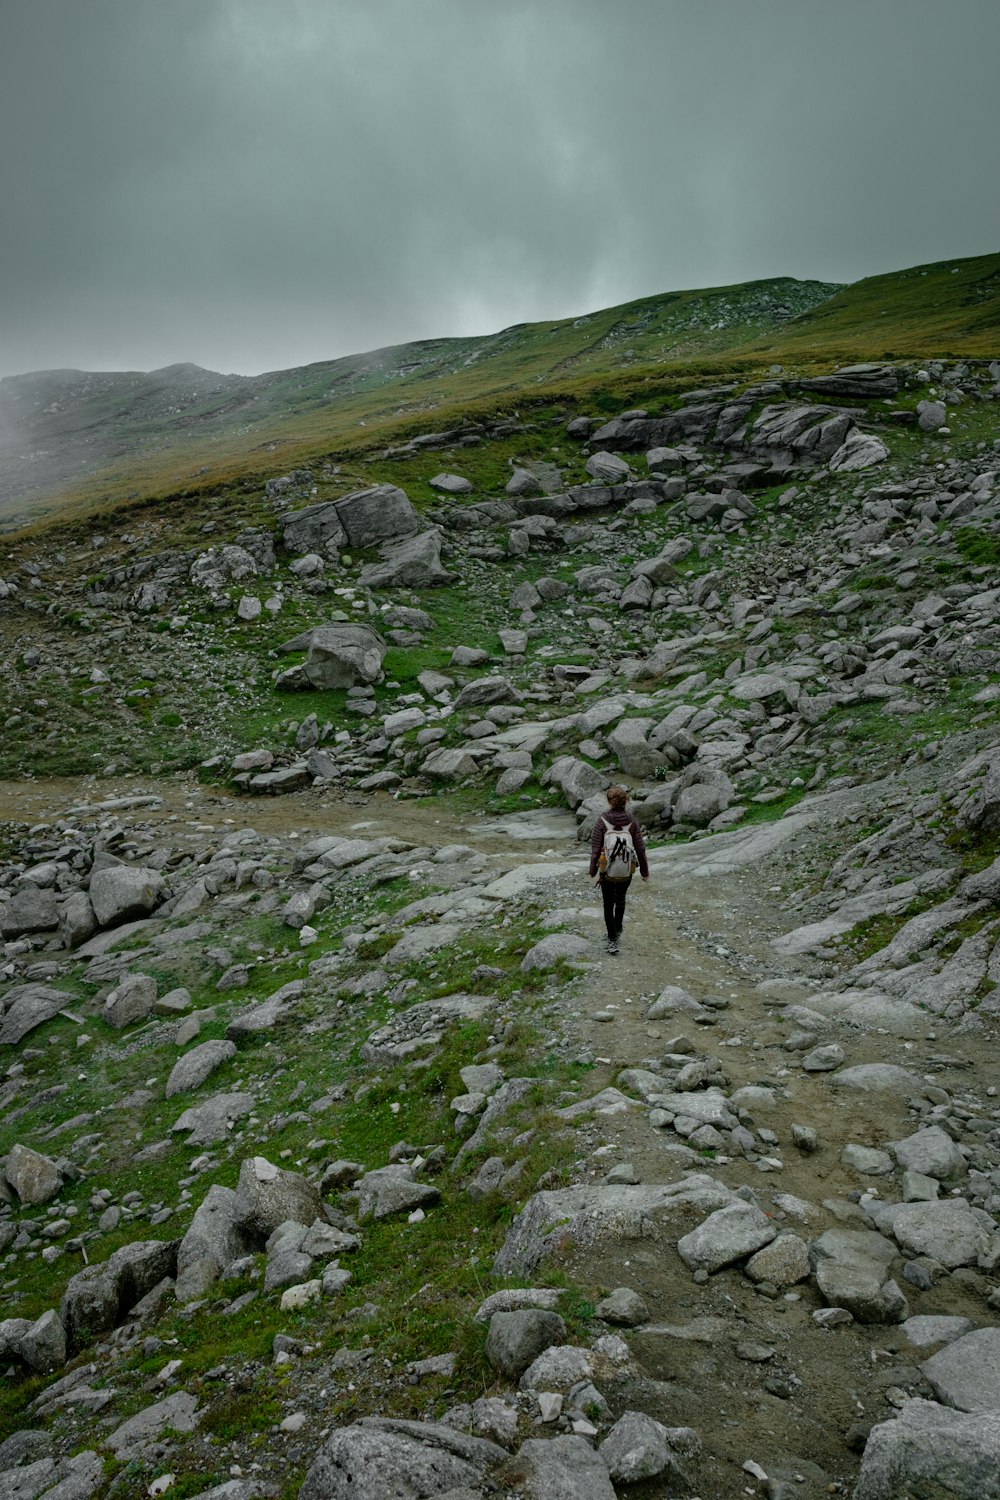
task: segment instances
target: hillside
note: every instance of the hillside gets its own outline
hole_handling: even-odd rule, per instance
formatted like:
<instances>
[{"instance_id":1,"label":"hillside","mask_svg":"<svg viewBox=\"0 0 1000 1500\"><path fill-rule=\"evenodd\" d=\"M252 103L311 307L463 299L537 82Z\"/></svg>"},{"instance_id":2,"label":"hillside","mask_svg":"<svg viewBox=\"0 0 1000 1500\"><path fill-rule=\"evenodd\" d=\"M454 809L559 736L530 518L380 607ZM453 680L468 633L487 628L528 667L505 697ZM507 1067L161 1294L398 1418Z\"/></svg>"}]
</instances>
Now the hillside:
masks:
<instances>
[{"instance_id":1,"label":"hillside","mask_svg":"<svg viewBox=\"0 0 1000 1500\"><path fill-rule=\"evenodd\" d=\"M445 404L505 395L567 379L593 379L643 363L686 360L734 350L807 310L837 290L834 285L783 278L733 287L665 294L568 320L516 326L486 337L428 340L254 377L226 376L185 364L145 374L56 371L0 379L0 523L6 528L58 508L60 495L90 475L100 475L90 493L183 485L207 465L212 476L252 462L259 451L318 448L371 423L390 424Z\"/></svg>"},{"instance_id":2,"label":"hillside","mask_svg":"<svg viewBox=\"0 0 1000 1500\"><path fill-rule=\"evenodd\" d=\"M867 278L844 288L784 326L776 340L763 340L754 346L762 352L775 352L783 358L886 358L915 356L924 359L937 355L996 359L1000 353L1000 253L914 267L894 273Z\"/></svg>"},{"instance_id":3,"label":"hillside","mask_svg":"<svg viewBox=\"0 0 1000 1500\"><path fill-rule=\"evenodd\" d=\"M1000 1320L1000 383L985 359L898 358L835 370L757 355L736 373L718 363L631 363L394 418L331 441L321 406L295 423L303 448L229 450L232 471L63 515L6 540L0 592L0 1370L0 1494L31 1500L382 1500L385 1495L608 1500L893 1494L978 1495L998 1464ZM610 782L627 785L651 879L631 882L621 935L607 931L586 858ZM185 368L132 395L136 423L166 430L185 399L208 420L246 393ZM476 365L438 376L439 386L499 377ZM399 403L394 383L349 400ZM125 397L91 387L93 409Z\"/></svg>"}]
</instances>

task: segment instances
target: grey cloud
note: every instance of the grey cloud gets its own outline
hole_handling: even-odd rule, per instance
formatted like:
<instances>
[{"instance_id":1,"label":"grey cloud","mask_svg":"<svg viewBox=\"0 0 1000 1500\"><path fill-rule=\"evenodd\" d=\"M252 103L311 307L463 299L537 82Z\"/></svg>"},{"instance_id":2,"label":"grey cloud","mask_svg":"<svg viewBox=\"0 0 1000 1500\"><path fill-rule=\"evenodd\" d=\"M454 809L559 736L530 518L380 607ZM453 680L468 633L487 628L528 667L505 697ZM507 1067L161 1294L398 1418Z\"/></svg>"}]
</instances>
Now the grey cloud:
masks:
<instances>
[{"instance_id":1,"label":"grey cloud","mask_svg":"<svg viewBox=\"0 0 1000 1500\"><path fill-rule=\"evenodd\" d=\"M411 338L490 331L515 321L562 316L660 291L786 274L843 281L916 262L997 249L1000 223L994 159L1000 112L995 74L1000 12L992 0L959 0L949 8L927 0L704 0L365 0L7 0L0 12L0 373L60 365L141 369L178 360L247 371L291 365Z\"/></svg>"}]
</instances>

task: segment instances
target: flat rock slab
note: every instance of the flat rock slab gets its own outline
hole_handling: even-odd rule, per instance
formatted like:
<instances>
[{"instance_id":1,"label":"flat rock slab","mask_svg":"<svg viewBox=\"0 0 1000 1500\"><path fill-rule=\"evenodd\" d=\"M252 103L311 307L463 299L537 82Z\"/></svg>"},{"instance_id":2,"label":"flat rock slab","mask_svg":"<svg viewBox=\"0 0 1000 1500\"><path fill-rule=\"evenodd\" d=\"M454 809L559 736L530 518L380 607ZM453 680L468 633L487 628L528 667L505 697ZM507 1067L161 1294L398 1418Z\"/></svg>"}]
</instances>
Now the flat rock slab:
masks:
<instances>
[{"instance_id":1,"label":"flat rock slab","mask_svg":"<svg viewBox=\"0 0 1000 1500\"><path fill-rule=\"evenodd\" d=\"M134 1415L109 1435L106 1441L118 1461L127 1461L141 1456L147 1445L153 1441L167 1428L177 1432L192 1432L197 1424L197 1396L181 1391L173 1394Z\"/></svg>"},{"instance_id":2,"label":"flat rock slab","mask_svg":"<svg viewBox=\"0 0 1000 1500\"><path fill-rule=\"evenodd\" d=\"M922 1089L922 1082L916 1075L897 1065L885 1063L864 1063L841 1069L829 1077L829 1083L836 1088L867 1093L910 1093Z\"/></svg>"},{"instance_id":3,"label":"flat rock slab","mask_svg":"<svg viewBox=\"0 0 1000 1500\"><path fill-rule=\"evenodd\" d=\"M623 1242L654 1236L674 1214L690 1209L706 1213L721 1208L736 1199L733 1191L707 1174L693 1174L680 1182L667 1185L613 1185L579 1186L534 1194L515 1219L493 1266L494 1275L526 1275L553 1252L564 1252L571 1245L589 1248L604 1244L614 1254Z\"/></svg>"},{"instance_id":4,"label":"flat rock slab","mask_svg":"<svg viewBox=\"0 0 1000 1500\"><path fill-rule=\"evenodd\" d=\"M209 1040L193 1048L182 1056L173 1067L166 1083L166 1098L197 1088L215 1071L236 1055L237 1048L232 1040Z\"/></svg>"},{"instance_id":5,"label":"flat rock slab","mask_svg":"<svg viewBox=\"0 0 1000 1500\"><path fill-rule=\"evenodd\" d=\"M942 1402L961 1411L1000 1414L1000 1328L983 1328L967 1334L951 1343L924 1363L923 1373Z\"/></svg>"},{"instance_id":6,"label":"flat rock slab","mask_svg":"<svg viewBox=\"0 0 1000 1500\"><path fill-rule=\"evenodd\" d=\"M229 1134L235 1121L251 1113L255 1106L255 1098L247 1093L235 1092L217 1095L187 1109L180 1115L171 1128L172 1133L188 1132L187 1145L211 1145L225 1139Z\"/></svg>"},{"instance_id":7,"label":"flat rock slab","mask_svg":"<svg viewBox=\"0 0 1000 1500\"><path fill-rule=\"evenodd\" d=\"M397 1421L374 1418L335 1431L316 1455L300 1490L298 1500L389 1500L425 1500L466 1488L479 1495L484 1473L508 1457L505 1450L488 1441L468 1436L439 1424Z\"/></svg>"},{"instance_id":8,"label":"flat rock slab","mask_svg":"<svg viewBox=\"0 0 1000 1500\"><path fill-rule=\"evenodd\" d=\"M919 1399L907 1402L896 1419L873 1427L867 1443L853 1500L898 1500L906 1494L939 1497L943 1500L1000 1500L1000 1412L962 1414L932 1402Z\"/></svg>"},{"instance_id":9,"label":"flat rock slab","mask_svg":"<svg viewBox=\"0 0 1000 1500\"><path fill-rule=\"evenodd\" d=\"M712 1273L747 1257L762 1248L776 1238L777 1228L762 1210L741 1200L727 1205L709 1215L698 1228L677 1240L677 1250L685 1264L692 1270L706 1270Z\"/></svg>"},{"instance_id":10,"label":"flat rock slab","mask_svg":"<svg viewBox=\"0 0 1000 1500\"><path fill-rule=\"evenodd\" d=\"M34 1029L51 1019L72 1002L74 997L63 991L40 984L28 984L14 987L4 995L1 1003L6 1007L0 1032L0 1045L15 1045Z\"/></svg>"},{"instance_id":11,"label":"flat rock slab","mask_svg":"<svg viewBox=\"0 0 1000 1500\"><path fill-rule=\"evenodd\" d=\"M926 1348L938 1344L946 1344L952 1342L973 1330L969 1318L958 1316L936 1315L919 1315L906 1319L900 1330L914 1348Z\"/></svg>"},{"instance_id":12,"label":"flat rock slab","mask_svg":"<svg viewBox=\"0 0 1000 1500\"><path fill-rule=\"evenodd\" d=\"M810 1255L819 1289L829 1306L847 1309L858 1321L866 1324L896 1321L905 1312L893 1282L887 1282L888 1271L896 1255L895 1246L882 1235L868 1230L830 1229L812 1244Z\"/></svg>"}]
</instances>

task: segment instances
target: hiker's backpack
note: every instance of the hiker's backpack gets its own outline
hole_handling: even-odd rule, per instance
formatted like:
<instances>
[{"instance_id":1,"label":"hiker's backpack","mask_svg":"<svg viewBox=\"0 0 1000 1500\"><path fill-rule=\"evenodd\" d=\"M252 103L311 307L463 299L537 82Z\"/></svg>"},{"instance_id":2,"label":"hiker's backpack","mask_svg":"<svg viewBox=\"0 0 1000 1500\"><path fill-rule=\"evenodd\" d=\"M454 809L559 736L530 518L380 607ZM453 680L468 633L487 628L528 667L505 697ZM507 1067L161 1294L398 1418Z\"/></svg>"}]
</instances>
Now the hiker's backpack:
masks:
<instances>
[{"instance_id":1,"label":"hiker's backpack","mask_svg":"<svg viewBox=\"0 0 1000 1500\"><path fill-rule=\"evenodd\" d=\"M604 879L612 881L622 881L629 880L638 866L638 860L629 828L621 829L610 828L605 822L605 829L602 853L599 858L599 867Z\"/></svg>"}]
</instances>

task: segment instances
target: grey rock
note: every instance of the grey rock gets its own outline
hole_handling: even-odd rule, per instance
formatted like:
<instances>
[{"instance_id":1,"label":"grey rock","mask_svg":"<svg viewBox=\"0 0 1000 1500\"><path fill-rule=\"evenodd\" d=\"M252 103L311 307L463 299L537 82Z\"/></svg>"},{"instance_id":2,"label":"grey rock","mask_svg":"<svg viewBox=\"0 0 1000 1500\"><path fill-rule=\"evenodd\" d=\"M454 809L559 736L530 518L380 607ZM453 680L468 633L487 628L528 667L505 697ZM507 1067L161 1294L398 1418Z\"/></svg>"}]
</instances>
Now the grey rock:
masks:
<instances>
[{"instance_id":1,"label":"grey rock","mask_svg":"<svg viewBox=\"0 0 1000 1500\"><path fill-rule=\"evenodd\" d=\"M841 1163L862 1175L875 1176L883 1176L889 1174L893 1169L892 1159L887 1152L851 1143L844 1147L841 1153Z\"/></svg>"},{"instance_id":2,"label":"grey rock","mask_svg":"<svg viewBox=\"0 0 1000 1500\"><path fill-rule=\"evenodd\" d=\"M790 1231L781 1233L770 1243L755 1253L746 1264L746 1274L755 1282L768 1282L780 1288L794 1285L808 1278L811 1269L807 1245L799 1236Z\"/></svg>"},{"instance_id":3,"label":"grey rock","mask_svg":"<svg viewBox=\"0 0 1000 1500\"><path fill-rule=\"evenodd\" d=\"M445 493L455 495L464 495L473 492L473 486L470 481L463 477L452 473L442 472L431 478L428 482L431 487Z\"/></svg>"},{"instance_id":4,"label":"grey rock","mask_svg":"<svg viewBox=\"0 0 1000 1500\"><path fill-rule=\"evenodd\" d=\"M25 934L34 934L53 930L58 926L59 918L56 895L53 890L41 888L33 884L27 884L15 893L9 901L0 904L0 935L5 939L12 939Z\"/></svg>"},{"instance_id":5,"label":"grey rock","mask_svg":"<svg viewBox=\"0 0 1000 1500\"><path fill-rule=\"evenodd\" d=\"M986 1254L990 1245L991 1235L964 1199L949 1199L940 1201L907 1203L895 1206L891 1212L891 1230L900 1246L915 1255L929 1257L950 1269L966 1265L975 1265L979 1257Z\"/></svg>"},{"instance_id":6,"label":"grey rock","mask_svg":"<svg viewBox=\"0 0 1000 1500\"><path fill-rule=\"evenodd\" d=\"M336 502L325 502L284 514L281 521L284 546L290 552L298 555L313 552L326 553L330 548L339 549L347 542L347 535L340 518Z\"/></svg>"},{"instance_id":7,"label":"grey rock","mask_svg":"<svg viewBox=\"0 0 1000 1500\"><path fill-rule=\"evenodd\" d=\"M520 964L522 972L530 972L554 967L558 964L565 963L574 966L595 956L595 950L591 942L574 934L557 932L549 934L530 949Z\"/></svg>"},{"instance_id":8,"label":"grey rock","mask_svg":"<svg viewBox=\"0 0 1000 1500\"><path fill-rule=\"evenodd\" d=\"M66 1362L67 1352L66 1332L56 1310L49 1309L30 1325L22 1334L19 1341L18 1352L24 1364L33 1372L43 1372L59 1368Z\"/></svg>"},{"instance_id":9,"label":"grey rock","mask_svg":"<svg viewBox=\"0 0 1000 1500\"><path fill-rule=\"evenodd\" d=\"M309 686L321 691L336 691L376 681L380 674L387 645L382 636L370 626L352 622L321 627L312 632L307 655L302 671Z\"/></svg>"},{"instance_id":10,"label":"grey rock","mask_svg":"<svg viewBox=\"0 0 1000 1500\"><path fill-rule=\"evenodd\" d=\"M480 678L466 685L455 698L453 707L457 710L468 707L512 703L519 701L519 694L513 685L507 678L497 675Z\"/></svg>"},{"instance_id":11,"label":"grey rock","mask_svg":"<svg viewBox=\"0 0 1000 1500\"><path fill-rule=\"evenodd\" d=\"M777 1235L776 1227L761 1210L750 1204L741 1201L729 1204L715 1211L693 1231L677 1240L677 1249L683 1261L691 1270L705 1270L711 1273L745 1258L772 1241Z\"/></svg>"},{"instance_id":12,"label":"grey rock","mask_svg":"<svg viewBox=\"0 0 1000 1500\"><path fill-rule=\"evenodd\" d=\"M614 484L624 483L631 476L631 469L625 461L608 452L599 452L592 455L587 461L585 467L588 474L599 483Z\"/></svg>"},{"instance_id":13,"label":"grey rock","mask_svg":"<svg viewBox=\"0 0 1000 1500\"><path fill-rule=\"evenodd\" d=\"M831 1306L845 1309L860 1322L868 1324L901 1321L907 1314L908 1309L895 1283L887 1280L887 1272L896 1254L895 1247L882 1236L872 1231L835 1229L826 1231L811 1247L810 1254L820 1292Z\"/></svg>"},{"instance_id":14,"label":"grey rock","mask_svg":"<svg viewBox=\"0 0 1000 1500\"><path fill-rule=\"evenodd\" d=\"M916 407L919 428L927 433L935 431L946 423L947 417L946 405L943 401L931 400L921 400Z\"/></svg>"},{"instance_id":15,"label":"grey rock","mask_svg":"<svg viewBox=\"0 0 1000 1500\"><path fill-rule=\"evenodd\" d=\"M923 1374L942 1402L961 1411L1000 1414L1000 1328L983 1328L966 1334L939 1351L924 1363Z\"/></svg>"},{"instance_id":16,"label":"grey rock","mask_svg":"<svg viewBox=\"0 0 1000 1500\"><path fill-rule=\"evenodd\" d=\"M264 1291L268 1292L280 1288L299 1284L308 1279L311 1265L311 1256L299 1250L283 1249L269 1256L265 1274Z\"/></svg>"},{"instance_id":17,"label":"grey rock","mask_svg":"<svg viewBox=\"0 0 1000 1500\"><path fill-rule=\"evenodd\" d=\"M367 489L351 493L336 502L337 513L351 547L364 548L411 534L420 529L421 521L403 490L391 485L378 485Z\"/></svg>"},{"instance_id":18,"label":"grey rock","mask_svg":"<svg viewBox=\"0 0 1000 1500\"><path fill-rule=\"evenodd\" d=\"M295 980L281 987L265 1000L237 1014L226 1028L226 1038L237 1043L259 1032L271 1030L284 1019L304 990L304 980Z\"/></svg>"},{"instance_id":19,"label":"grey rock","mask_svg":"<svg viewBox=\"0 0 1000 1500\"><path fill-rule=\"evenodd\" d=\"M311 1464L297 1500L391 1500L441 1500L451 1491L467 1489L478 1495L484 1474L508 1456L502 1448L483 1439L469 1437L444 1425L373 1418L333 1431Z\"/></svg>"},{"instance_id":20,"label":"grey rock","mask_svg":"<svg viewBox=\"0 0 1000 1500\"><path fill-rule=\"evenodd\" d=\"M214 1266L216 1277L230 1265L256 1249L257 1240L244 1232L236 1223L236 1192L215 1183L209 1189L193 1216L190 1224L178 1247L177 1258L178 1285L186 1272L194 1265L207 1260Z\"/></svg>"},{"instance_id":21,"label":"grey rock","mask_svg":"<svg viewBox=\"0 0 1000 1500\"><path fill-rule=\"evenodd\" d=\"M614 1290L599 1302L596 1308L596 1315L604 1321L622 1327L636 1327L649 1321L649 1312L646 1304L640 1295L630 1288L621 1287Z\"/></svg>"},{"instance_id":22,"label":"grey rock","mask_svg":"<svg viewBox=\"0 0 1000 1500\"><path fill-rule=\"evenodd\" d=\"M966 1175L967 1168L964 1156L958 1146L940 1126L928 1126L917 1131L905 1139L892 1143L892 1149L900 1166L938 1180L952 1179Z\"/></svg>"},{"instance_id":23,"label":"grey rock","mask_svg":"<svg viewBox=\"0 0 1000 1500\"><path fill-rule=\"evenodd\" d=\"M120 1029L134 1022L147 1019L154 1011L157 999L157 981L150 976L142 974L129 974L107 995L101 1017L111 1026Z\"/></svg>"},{"instance_id":24,"label":"grey rock","mask_svg":"<svg viewBox=\"0 0 1000 1500\"><path fill-rule=\"evenodd\" d=\"M734 1192L707 1174L691 1173L681 1182L665 1185L581 1186L537 1193L530 1198L512 1224L493 1266L494 1274L524 1276L556 1250L564 1254L568 1246L598 1247L597 1252L616 1257L624 1240L663 1233L672 1218L690 1208L706 1213L734 1200Z\"/></svg>"},{"instance_id":25,"label":"grey rock","mask_svg":"<svg viewBox=\"0 0 1000 1500\"><path fill-rule=\"evenodd\" d=\"M60 1304L59 1315L65 1331L69 1349L78 1349L96 1335L116 1326L133 1306L165 1278L174 1276L177 1262L178 1242L152 1240L133 1242L114 1252L106 1262L87 1266L69 1280Z\"/></svg>"},{"instance_id":26,"label":"grey rock","mask_svg":"<svg viewBox=\"0 0 1000 1500\"><path fill-rule=\"evenodd\" d=\"M600 1455L607 1467L610 1477L615 1484L634 1484L666 1474L676 1484L686 1485L688 1481L678 1463L678 1456L670 1442L671 1430L647 1414L628 1410L615 1424L600 1446Z\"/></svg>"},{"instance_id":27,"label":"grey rock","mask_svg":"<svg viewBox=\"0 0 1000 1500\"><path fill-rule=\"evenodd\" d=\"M254 1097L247 1093L234 1092L214 1096L183 1111L171 1128L172 1133L188 1133L187 1144L208 1146L227 1138L235 1121L251 1113L255 1105Z\"/></svg>"},{"instance_id":28,"label":"grey rock","mask_svg":"<svg viewBox=\"0 0 1000 1500\"><path fill-rule=\"evenodd\" d=\"M21 1205L35 1205L50 1202L63 1188L63 1176L55 1162L49 1158L17 1142L9 1151L4 1168L4 1178L17 1195Z\"/></svg>"},{"instance_id":29,"label":"grey rock","mask_svg":"<svg viewBox=\"0 0 1000 1500\"><path fill-rule=\"evenodd\" d=\"M3 1003L7 1006L0 1029L0 1045L15 1045L33 1030L51 1019L69 1004L72 998L65 992L39 983L31 983L13 987L3 998Z\"/></svg>"},{"instance_id":30,"label":"grey rock","mask_svg":"<svg viewBox=\"0 0 1000 1500\"><path fill-rule=\"evenodd\" d=\"M324 1207L317 1188L300 1174L278 1168L259 1155L242 1162L233 1209L233 1221L238 1230L252 1238L265 1239L281 1224L289 1219L309 1226L318 1218L325 1219Z\"/></svg>"},{"instance_id":31,"label":"grey rock","mask_svg":"<svg viewBox=\"0 0 1000 1500\"><path fill-rule=\"evenodd\" d=\"M607 1465L581 1436L561 1436L548 1440L530 1439L522 1445L514 1462L520 1490L526 1500L616 1500Z\"/></svg>"},{"instance_id":32,"label":"grey rock","mask_svg":"<svg viewBox=\"0 0 1000 1500\"><path fill-rule=\"evenodd\" d=\"M178 1391L140 1411L120 1425L105 1441L119 1461L125 1462L141 1457L148 1446L166 1429L181 1433L193 1431L197 1425L198 1397L183 1391Z\"/></svg>"},{"instance_id":33,"label":"grey rock","mask_svg":"<svg viewBox=\"0 0 1000 1500\"><path fill-rule=\"evenodd\" d=\"M510 1288L492 1294L485 1299L475 1311L474 1320L478 1323L489 1322L497 1312L506 1312L526 1308L535 1308L553 1311L557 1308L560 1294L556 1288Z\"/></svg>"},{"instance_id":34,"label":"grey rock","mask_svg":"<svg viewBox=\"0 0 1000 1500\"><path fill-rule=\"evenodd\" d=\"M431 1184L415 1182L412 1167L399 1163L367 1173L362 1177L359 1188L358 1218L363 1221L370 1218L378 1221L398 1214L433 1205L440 1200L440 1191Z\"/></svg>"},{"instance_id":35,"label":"grey rock","mask_svg":"<svg viewBox=\"0 0 1000 1500\"><path fill-rule=\"evenodd\" d=\"M854 1090L865 1093L908 1093L919 1090L922 1082L916 1075L897 1065L885 1063L864 1063L841 1069L831 1076L830 1082L834 1087Z\"/></svg>"},{"instance_id":36,"label":"grey rock","mask_svg":"<svg viewBox=\"0 0 1000 1500\"><path fill-rule=\"evenodd\" d=\"M918 1399L908 1401L894 1420L871 1428L853 1500L899 1500L903 1495L926 1496L928 1500L1000 1500L1000 1412L961 1414L930 1401Z\"/></svg>"},{"instance_id":37,"label":"grey rock","mask_svg":"<svg viewBox=\"0 0 1000 1500\"><path fill-rule=\"evenodd\" d=\"M914 1348L926 1348L938 1344L950 1343L972 1330L972 1324L968 1318L960 1316L932 1315L922 1315L908 1318L901 1326L901 1331Z\"/></svg>"},{"instance_id":38,"label":"grey rock","mask_svg":"<svg viewBox=\"0 0 1000 1500\"><path fill-rule=\"evenodd\" d=\"M529 1308L501 1312L492 1315L484 1352L488 1363L508 1380L516 1380L544 1349L565 1342L566 1326L562 1318L555 1312Z\"/></svg>"},{"instance_id":39,"label":"grey rock","mask_svg":"<svg viewBox=\"0 0 1000 1500\"><path fill-rule=\"evenodd\" d=\"M877 436L855 429L848 434L843 443L829 459L829 468L836 472L847 472L869 467L882 462L889 457L889 450L886 444Z\"/></svg>"},{"instance_id":40,"label":"grey rock","mask_svg":"<svg viewBox=\"0 0 1000 1500\"><path fill-rule=\"evenodd\" d=\"M802 1064L803 1069L808 1072L823 1072L832 1071L839 1067L845 1060L845 1054L843 1049L837 1042L818 1046L803 1057Z\"/></svg>"},{"instance_id":41,"label":"grey rock","mask_svg":"<svg viewBox=\"0 0 1000 1500\"><path fill-rule=\"evenodd\" d=\"M452 581L452 576L441 563L441 533L436 527L411 537L381 545L381 562L366 565L359 576L359 584L371 588L391 588L400 587L421 588L444 584Z\"/></svg>"},{"instance_id":42,"label":"grey rock","mask_svg":"<svg viewBox=\"0 0 1000 1500\"><path fill-rule=\"evenodd\" d=\"M228 1040L209 1040L191 1049L176 1062L168 1078L165 1092L167 1098L197 1088L215 1071L236 1055L236 1044Z\"/></svg>"},{"instance_id":43,"label":"grey rock","mask_svg":"<svg viewBox=\"0 0 1000 1500\"><path fill-rule=\"evenodd\" d=\"M97 920L102 928L150 915L163 900L165 895L164 881L158 871L138 866L115 865L96 870L91 875L89 886L89 897Z\"/></svg>"}]
</instances>

